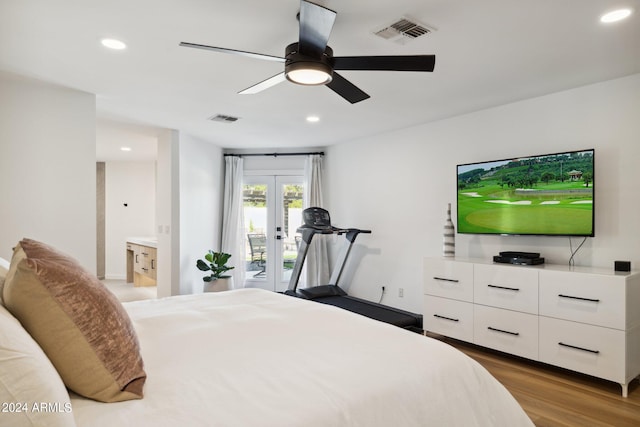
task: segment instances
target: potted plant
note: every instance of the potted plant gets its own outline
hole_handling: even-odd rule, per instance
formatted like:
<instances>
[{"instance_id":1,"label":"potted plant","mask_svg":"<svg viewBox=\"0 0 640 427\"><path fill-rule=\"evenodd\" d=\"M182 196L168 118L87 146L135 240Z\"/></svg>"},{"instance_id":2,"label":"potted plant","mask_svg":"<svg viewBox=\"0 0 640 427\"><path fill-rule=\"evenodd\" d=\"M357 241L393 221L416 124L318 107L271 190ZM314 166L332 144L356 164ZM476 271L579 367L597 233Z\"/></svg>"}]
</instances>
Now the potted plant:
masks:
<instances>
[{"instance_id":1,"label":"potted plant","mask_svg":"<svg viewBox=\"0 0 640 427\"><path fill-rule=\"evenodd\" d=\"M235 267L231 266L227 266L226 264L231 256L230 254L222 252L217 252L210 250L206 253L203 260L201 259L197 260L197 268L202 271L211 272L211 274L203 277L205 292L214 292L233 289L232 276L223 274Z\"/></svg>"}]
</instances>

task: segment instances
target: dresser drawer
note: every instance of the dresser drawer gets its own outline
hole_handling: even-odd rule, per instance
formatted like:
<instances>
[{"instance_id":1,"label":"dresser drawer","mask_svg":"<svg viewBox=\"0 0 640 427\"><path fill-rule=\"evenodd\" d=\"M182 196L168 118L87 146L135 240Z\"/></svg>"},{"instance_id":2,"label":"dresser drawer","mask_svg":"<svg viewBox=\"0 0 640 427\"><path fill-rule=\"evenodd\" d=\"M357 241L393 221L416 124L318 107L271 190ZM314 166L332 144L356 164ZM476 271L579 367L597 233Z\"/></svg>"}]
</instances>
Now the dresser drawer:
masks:
<instances>
[{"instance_id":1,"label":"dresser drawer","mask_svg":"<svg viewBox=\"0 0 640 427\"><path fill-rule=\"evenodd\" d=\"M541 316L539 320L540 334L540 361L606 379L626 384L625 371L625 332L616 330L562 320L547 318Z\"/></svg>"},{"instance_id":2,"label":"dresser drawer","mask_svg":"<svg viewBox=\"0 0 640 427\"><path fill-rule=\"evenodd\" d=\"M425 295L424 299L423 322L423 329L432 332L468 342L473 342L473 304L466 302Z\"/></svg>"},{"instance_id":3,"label":"dresser drawer","mask_svg":"<svg viewBox=\"0 0 640 427\"><path fill-rule=\"evenodd\" d=\"M474 343L483 346L535 360L538 360L538 317L534 315L479 305L474 305Z\"/></svg>"},{"instance_id":4,"label":"dresser drawer","mask_svg":"<svg viewBox=\"0 0 640 427\"><path fill-rule=\"evenodd\" d=\"M534 314L538 314L538 271L534 269L511 266L477 265L474 268L474 302L480 304Z\"/></svg>"},{"instance_id":5,"label":"dresser drawer","mask_svg":"<svg viewBox=\"0 0 640 427\"><path fill-rule=\"evenodd\" d=\"M577 272L539 271L539 314L546 316L617 329L626 329L626 311L625 306L626 282L624 277L576 273Z\"/></svg>"},{"instance_id":6,"label":"dresser drawer","mask_svg":"<svg viewBox=\"0 0 640 427\"><path fill-rule=\"evenodd\" d=\"M472 263L458 262L452 260L436 259L425 259L424 266L424 290L425 294L437 296L470 302L473 302L473 270L474 266Z\"/></svg>"}]
</instances>

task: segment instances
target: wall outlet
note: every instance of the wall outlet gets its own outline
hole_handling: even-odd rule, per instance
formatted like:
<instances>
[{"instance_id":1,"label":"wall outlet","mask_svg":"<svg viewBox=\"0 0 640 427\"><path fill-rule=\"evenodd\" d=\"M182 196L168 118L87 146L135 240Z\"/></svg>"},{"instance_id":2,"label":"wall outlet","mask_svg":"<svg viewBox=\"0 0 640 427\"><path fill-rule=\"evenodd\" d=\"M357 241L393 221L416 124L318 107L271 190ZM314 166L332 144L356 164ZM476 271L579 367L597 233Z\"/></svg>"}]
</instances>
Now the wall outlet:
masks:
<instances>
[{"instance_id":1,"label":"wall outlet","mask_svg":"<svg viewBox=\"0 0 640 427\"><path fill-rule=\"evenodd\" d=\"M403 288L399 288L399 297L403 297L404 295L404 290Z\"/></svg>"}]
</instances>

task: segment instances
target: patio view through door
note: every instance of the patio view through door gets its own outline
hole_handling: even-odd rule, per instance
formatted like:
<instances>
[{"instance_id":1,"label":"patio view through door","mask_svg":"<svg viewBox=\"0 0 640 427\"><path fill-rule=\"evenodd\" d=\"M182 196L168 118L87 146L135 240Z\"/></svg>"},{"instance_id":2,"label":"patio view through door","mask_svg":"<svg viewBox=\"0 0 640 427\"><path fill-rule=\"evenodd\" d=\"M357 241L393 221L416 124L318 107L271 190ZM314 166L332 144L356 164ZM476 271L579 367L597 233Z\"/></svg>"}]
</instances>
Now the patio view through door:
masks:
<instances>
[{"instance_id":1,"label":"patio view through door","mask_svg":"<svg viewBox=\"0 0 640 427\"><path fill-rule=\"evenodd\" d=\"M245 255L246 262L245 287L258 287L273 291L281 292L287 289L289 280L295 261L300 237L295 230L302 224L303 176L267 175L265 176L245 176L243 192L244 197Z\"/></svg>"}]
</instances>

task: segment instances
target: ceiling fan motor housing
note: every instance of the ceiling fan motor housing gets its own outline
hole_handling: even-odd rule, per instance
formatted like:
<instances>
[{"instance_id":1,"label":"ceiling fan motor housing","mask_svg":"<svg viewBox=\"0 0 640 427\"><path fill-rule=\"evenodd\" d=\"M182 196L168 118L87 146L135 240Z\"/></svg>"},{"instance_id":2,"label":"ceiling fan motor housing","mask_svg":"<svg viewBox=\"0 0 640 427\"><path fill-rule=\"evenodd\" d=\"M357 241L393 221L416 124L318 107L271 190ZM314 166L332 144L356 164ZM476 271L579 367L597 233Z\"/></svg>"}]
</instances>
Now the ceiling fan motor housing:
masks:
<instances>
[{"instance_id":1,"label":"ceiling fan motor housing","mask_svg":"<svg viewBox=\"0 0 640 427\"><path fill-rule=\"evenodd\" d=\"M333 68L332 64L333 52L328 45L320 58L310 57L299 52L299 45L297 42L287 45L285 52L285 74L287 79L293 83L305 85L322 85L332 82ZM306 74L301 79L301 73ZM305 78L307 75L311 78L308 80Z\"/></svg>"}]
</instances>

